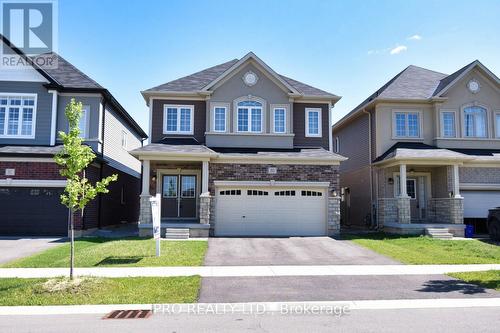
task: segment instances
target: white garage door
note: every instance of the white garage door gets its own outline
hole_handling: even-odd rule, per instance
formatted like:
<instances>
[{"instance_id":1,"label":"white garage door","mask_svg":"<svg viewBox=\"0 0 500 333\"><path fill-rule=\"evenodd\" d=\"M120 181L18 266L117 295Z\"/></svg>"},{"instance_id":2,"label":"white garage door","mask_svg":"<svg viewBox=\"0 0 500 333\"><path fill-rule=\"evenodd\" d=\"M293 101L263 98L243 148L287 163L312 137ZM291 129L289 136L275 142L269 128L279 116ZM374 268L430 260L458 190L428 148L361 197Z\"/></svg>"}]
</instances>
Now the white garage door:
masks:
<instances>
[{"instance_id":1,"label":"white garage door","mask_svg":"<svg viewBox=\"0 0 500 333\"><path fill-rule=\"evenodd\" d=\"M488 215L488 210L500 206L500 191L461 191L461 194L464 198L464 218L486 218Z\"/></svg>"},{"instance_id":2,"label":"white garage door","mask_svg":"<svg viewBox=\"0 0 500 333\"><path fill-rule=\"evenodd\" d=\"M216 193L216 216L215 235L220 236L315 236L326 235L326 190L322 188L287 188L265 187L233 187L229 188L219 187Z\"/></svg>"}]
</instances>

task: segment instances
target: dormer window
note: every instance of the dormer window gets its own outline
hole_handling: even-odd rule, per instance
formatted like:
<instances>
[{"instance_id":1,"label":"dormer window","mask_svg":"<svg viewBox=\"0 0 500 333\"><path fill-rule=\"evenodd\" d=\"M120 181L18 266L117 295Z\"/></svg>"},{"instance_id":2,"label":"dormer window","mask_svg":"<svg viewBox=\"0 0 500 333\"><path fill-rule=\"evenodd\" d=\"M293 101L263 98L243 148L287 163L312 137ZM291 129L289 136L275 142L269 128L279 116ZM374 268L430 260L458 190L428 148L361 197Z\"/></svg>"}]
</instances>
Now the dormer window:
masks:
<instances>
[{"instance_id":1,"label":"dormer window","mask_svg":"<svg viewBox=\"0 0 500 333\"><path fill-rule=\"evenodd\" d=\"M262 117L263 110L262 103L257 101L242 101L237 104L237 128L238 132L245 132L258 133L262 132L262 125L263 115Z\"/></svg>"},{"instance_id":2,"label":"dormer window","mask_svg":"<svg viewBox=\"0 0 500 333\"><path fill-rule=\"evenodd\" d=\"M193 114L194 106L190 105L164 105L164 125L163 134L193 134Z\"/></svg>"},{"instance_id":3,"label":"dormer window","mask_svg":"<svg viewBox=\"0 0 500 333\"><path fill-rule=\"evenodd\" d=\"M473 106L464 108L464 137L477 137L482 138L487 136L486 124L487 112L485 108L478 106Z\"/></svg>"}]
</instances>

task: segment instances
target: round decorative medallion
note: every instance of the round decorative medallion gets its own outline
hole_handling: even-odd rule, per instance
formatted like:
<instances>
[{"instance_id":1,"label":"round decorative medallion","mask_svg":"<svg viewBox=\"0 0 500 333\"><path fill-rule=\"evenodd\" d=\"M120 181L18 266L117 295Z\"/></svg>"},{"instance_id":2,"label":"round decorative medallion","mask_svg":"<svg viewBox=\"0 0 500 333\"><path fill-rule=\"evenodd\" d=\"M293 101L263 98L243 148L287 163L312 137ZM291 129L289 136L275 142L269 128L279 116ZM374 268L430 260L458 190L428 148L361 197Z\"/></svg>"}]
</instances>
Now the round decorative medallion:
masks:
<instances>
[{"instance_id":1,"label":"round decorative medallion","mask_svg":"<svg viewBox=\"0 0 500 333\"><path fill-rule=\"evenodd\" d=\"M258 79L257 75L254 73L250 71L246 73L245 73L243 77L243 80L246 85L251 86L255 85L257 83Z\"/></svg>"},{"instance_id":2,"label":"round decorative medallion","mask_svg":"<svg viewBox=\"0 0 500 333\"><path fill-rule=\"evenodd\" d=\"M478 81L474 79L471 79L467 84L467 86L469 90L471 93L475 93L479 92L480 88L480 85Z\"/></svg>"}]
</instances>

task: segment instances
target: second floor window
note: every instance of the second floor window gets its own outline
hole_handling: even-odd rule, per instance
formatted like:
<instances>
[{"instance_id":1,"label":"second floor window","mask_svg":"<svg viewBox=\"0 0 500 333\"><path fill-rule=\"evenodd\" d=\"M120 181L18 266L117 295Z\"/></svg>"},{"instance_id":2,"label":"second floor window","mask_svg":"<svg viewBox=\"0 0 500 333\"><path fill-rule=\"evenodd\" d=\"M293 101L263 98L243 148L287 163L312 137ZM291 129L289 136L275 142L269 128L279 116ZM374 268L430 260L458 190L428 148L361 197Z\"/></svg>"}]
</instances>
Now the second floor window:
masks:
<instances>
[{"instance_id":1,"label":"second floor window","mask_svg":"<svg viewBox=\"0 0 500 333\"><path fill-rule=\"evenodd\" d=\"M465 137L487 137L486 132L487 134L486 127L486 113L487 115L486 109L478 106L474 106L472 107L468 107L464 109L464 131Z\"/></svg>"},{"instance_id":2,"label":"second floor window","mask_svg":"<svg viewBox=\"0 0 500 333\"><path fill-rule=\"evenodd\" d=\"M317 108L306 108L305 120L306 126L305 133L307 137L321 137L322 135L322 128L321 123L322 125L321 116L321 109Z\"/></svg>"},{"instance_id":3,"label":"second floor window","mask_svg":"<svg viewBox=\"0 0 500 333\"><path fill-rule=\"evenodd\" d=\"M445 137L454 137L456 136L455 125L455 112L442 112L441 114L442 130L442 136Z\"/></svg>"},{"instance_id":4,"label":"second floor window","mask_svg":"<svg viewBox=\"0 0 500 333\"><path fill-rule=\"evenodd\" d=\"M214 131L219 132L226 132L226 108L224 107L215 107L214 110Z\"/></svg>"},{"instance_id":5,"label":"second floor window","mask_svg":"<svg viewBox=\"0 0 500 333\"><path fill-rule=\"evenodd\" d=\"M36 97L32 96L0 96L0 137L27 138L33 138L34 136L36 105Z\"/></svg>"},{"instance_id":6,"label":"second floor window","mask_svg":"<svg viewBox=\"0 0 500 333\"><path fill-rule=\"evenodd\" d=\"M394 115L395 137L405 137L416 138L420 137L420 114L417 112L396 112Z\"/></svg>"},{"instance_id":7,"label":"second floor window","mask_svg":"<svg viewBox=\"0 0 500 333\"><path fill-rule=\"evenodd\" d=\"M273 110L274 128L274 133L285 133L286 131L286 109L284 108L276 108Z\"/></svg>"},{"instance_id":8,"label":"second floor window","mask_svg":"<svg viewBox=\"0 0 500 333\"><path fill-rule=\"evenodd\" d=\"M237 126L238 132L253 132L258 133L262 132L262 103L255 101L245 101L237 103Z\"/></svg>"},{"instance_id":9,"label":"second floor window","mask_svg":"<svg viewBox=\"0 0 500 333\"><path fill-rule=\"evenodd\" d=\"M499 138L500 138L500 113L498 113L495 115L496 137Z\"/></svg>"},{"instance_id":10,"label":"second floor window","mask_svg":"<svg viewBox=\"0 0 500 333\"><path fill-rule=\"evenodd\" d=\"M83 106L82 107L82 114L80 119L79 122L80 137L85 138L87 138L87 118L89 114L89 111L90 107L86 105L85 105Z\"/></svg>"},{"instance_id":11,"label":"second floor window","mask_svg":"<svg viewBox=\"0 0 500 333\"><path fill-rule=\"evenodd\" d=\"M183 105L179 106L165 105L164 110L164 134L193 134L193 106Z\"/></svg>"}]
</instances>

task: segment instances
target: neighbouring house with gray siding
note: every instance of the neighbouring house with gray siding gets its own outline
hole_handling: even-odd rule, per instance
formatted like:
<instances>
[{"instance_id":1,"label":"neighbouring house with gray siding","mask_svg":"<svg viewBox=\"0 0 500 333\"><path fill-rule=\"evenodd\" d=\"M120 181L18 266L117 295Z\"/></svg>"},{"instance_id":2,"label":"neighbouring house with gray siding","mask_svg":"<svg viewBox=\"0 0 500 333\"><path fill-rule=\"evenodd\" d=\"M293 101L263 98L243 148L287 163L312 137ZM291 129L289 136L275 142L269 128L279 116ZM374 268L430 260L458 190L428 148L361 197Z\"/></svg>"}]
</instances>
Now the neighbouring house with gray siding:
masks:
<instances>
[{"instance_id":1,"label":"neighbouring house with gray siding","mask_svg":"<svg viewBox=\"0 0 500 333\"><path fill-rule=\"evenodd\" d=\"M485 231L485 223L489 209L500 206L500 82L497 76L477 60L449 75L414 66L410 66L398 74L333 126L333 138L337 152L349 158L340 168L341 175L343 223L347 226L362 227L372 226L399 233L421 233L430 228L446 229L456 235L464 235L464 223L475 225L478 232Z\"/></svg>"},{"instance_id":2,"label":"neighbouring house with gray siding","mask_svg":"<svg viewBox=\"0 0 500 333\"><path fill-rule=\"evenodd\" d=\"M150 110L150 144L130 152L142 161L143 179L141 198L140 234L149 236L152 232L150 198L155 195L159 199L161 226L167 237L177 237L187 229L190 236L226 235L237 236L285 236L332 235L339 232L340 205L338 167L345 158L332 152L331 119L332 108L341 97L278 74L252 52L239 59L235 59L144 91L142 94Z\"/></svg>"},{"instance_id":3,"label":"neighbouring house with gray siding","mask_svg":"<svg viewBox=\"0 0 500 333\"><path fill-rule=\"evenodd\" d=\"M53 156L62 148L57 132L69 130L64 108L73 98L82 103L83 113L80 128L84 142L92 148L97 157L86 170L87 177L93 182L113 174L118 174L118 181L111 184L109 193L98 197L90 202L83 215L77 214L75 221L78 235L87 233L99 228L122 223L135 223L138 219L138 199L140 191L141 165L128 151L140 148L147 135L108 91L58 55L58 68L44 69L35 66L16 70L0 69L0 211L2 215L0 222L0 235L67 235L67 209L61 205L59 197L66 182L59 174L59 167L53 162ZM12 48L20 56L29 59L2 36L3 46Z\"/></svg>"}]
</instances>

